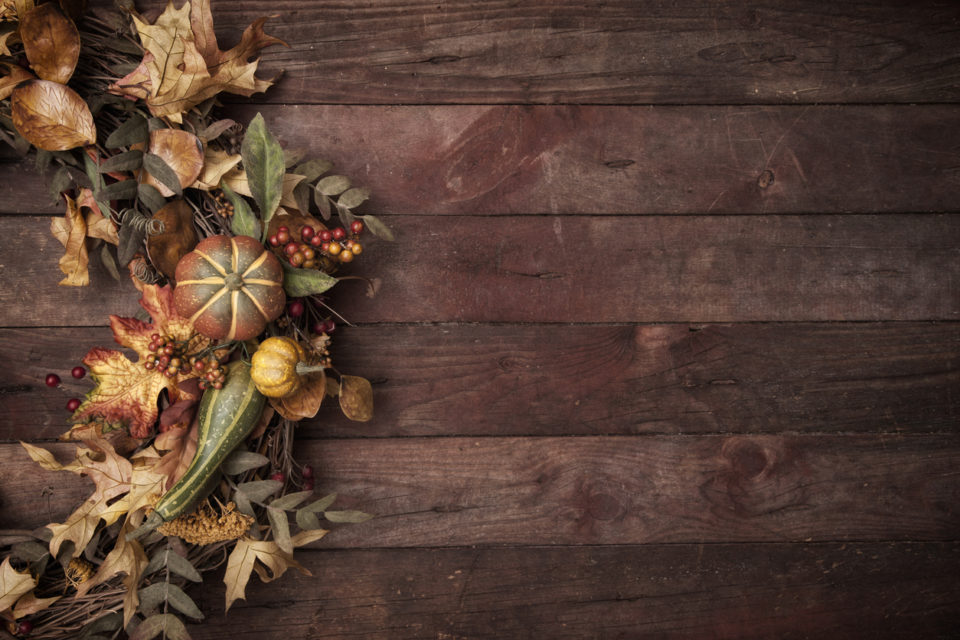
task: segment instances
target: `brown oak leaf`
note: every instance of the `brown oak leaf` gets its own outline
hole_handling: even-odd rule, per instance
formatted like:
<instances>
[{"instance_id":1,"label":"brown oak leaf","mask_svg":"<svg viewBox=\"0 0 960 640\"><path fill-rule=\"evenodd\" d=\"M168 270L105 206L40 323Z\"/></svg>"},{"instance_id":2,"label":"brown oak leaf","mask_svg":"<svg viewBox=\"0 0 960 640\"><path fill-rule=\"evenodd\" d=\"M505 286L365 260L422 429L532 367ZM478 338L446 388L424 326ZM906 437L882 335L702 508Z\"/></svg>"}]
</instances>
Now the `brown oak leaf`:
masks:
<instances>
[{"instance_id":1,"label":"brown oak leaf","mask_svg":"<svg viewBox=\"0 0 960 640\"><path fill-rule=\"evenodd\" d=\"M86 286L89 282L87 237L101 239L115 245L119 242L117 228L111 220L103 216L90 190L85 188L81 190L76 201L64 195L67 208L64 217L51 220L51 231L64 247L65 251L59 262L60 269L67 276L59 284L66 286Z\"/></svg>"}]
</instances>

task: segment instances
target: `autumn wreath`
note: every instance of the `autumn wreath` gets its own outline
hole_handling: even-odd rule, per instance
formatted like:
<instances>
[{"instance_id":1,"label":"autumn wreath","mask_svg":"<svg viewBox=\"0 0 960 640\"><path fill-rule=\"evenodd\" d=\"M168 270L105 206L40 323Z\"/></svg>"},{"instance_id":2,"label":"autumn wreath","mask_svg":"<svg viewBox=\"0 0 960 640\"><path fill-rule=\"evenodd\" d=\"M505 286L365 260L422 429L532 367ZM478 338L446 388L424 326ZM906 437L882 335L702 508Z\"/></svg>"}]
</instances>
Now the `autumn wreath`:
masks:
<instances>
[{"instance_id":1,"label":"autumn wreath","mask_svg":"<svg viewBox=\"0 0 960 640\"><path fill-rule=\"evenodd\" d=\"M314 470L291 456L295 422L315 415L325 396L336 397L348 418L364 422L372 416L372 388L364 378L342 374L333 367L329 336L340 319L326 294L340 279L333 274L361 256L369 234L392 240L389 229L375 217L356 213L370 193L331 173L330 163L283 149L258 114L246 127L218 115L217 96L224 92L248 96L272 84L255 76L261 49L283 42L264 33L265 17L251 23L233 49L219 49L208 0L188 0L149 20L123 1L110 11L87 10L83 1L0 0L0 136L21 155L31 153L49 182L51 198L65 203L65 216L52 220L51 232L63 245L61 285L88 286L90 261L98 261L119 280L126 271L140 293L142 318L109 317L115 341L138 356L135 362L116 349L93 347L71 374L94 382L85 399L70 399L71 427L61 439L77 443L73 459L63 463L43 448L23 443L28 455L45 469L71 472L92 479L95 492L67 518L13 542L0 567L0 613L12 634L37 638L188 638L183 620L204 617L183 587L225 562L226 607L241 597L252 572L269 582L292 567L305 571L293 558L294 549L322 538L328 522L360 522L368 514L332 509L335 496L314 495ZM59 375L50 373L46 385L59 386Z\"/></svg>"}]
</instances>

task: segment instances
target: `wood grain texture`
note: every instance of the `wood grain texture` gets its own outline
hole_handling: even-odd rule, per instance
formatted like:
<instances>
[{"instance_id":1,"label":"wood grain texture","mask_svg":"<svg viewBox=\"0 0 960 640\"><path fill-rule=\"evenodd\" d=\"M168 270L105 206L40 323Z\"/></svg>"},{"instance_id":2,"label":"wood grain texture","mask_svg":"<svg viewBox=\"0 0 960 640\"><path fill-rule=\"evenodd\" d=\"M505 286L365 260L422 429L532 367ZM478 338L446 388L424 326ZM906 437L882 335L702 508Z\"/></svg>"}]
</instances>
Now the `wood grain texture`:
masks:
<instances>
[{"instance_id":1,"label":"wood grain texture","mask_svg":"<svg viewBox=\"0 0 960 640\"><path fill-rule=\"evenodd\" d=\"M263 105L232 108L230 114L245 123L261 110L271 130L289 147L307 147L310 153L334 161L336 169L374 192L364 211L372 213L497 215L502 214L634 214L910 212L959 211L960 111L949 105L908 106L740 107L458 106L414 107ZM0 211L7 213L55 213L44 180L18 164L1 164Z\"/></svg>"},{"instance_id":2,"label":"wood grain texture","mask_svg":"<svg viewBox=\"0 0 960 640\"><path fill-rule=\"evenodd\" d=\"M859 541L955 541L960 521L956 478L960 449L953 435L908 436L882 435L660 436L558 438L431 438L363 439L302 442L295 453L299 461L315 466L318 492L338 492L344 508L359 508L379 516L361 525L335 529L325 540L329 547L348 548L489 545L647 544L654 543ZM48 518L34 509L42 488L35 480L14 482L7 479L34 475L35 466L19 445L0 444L0 527L29 528L45 524ZM74 505L68 494L51 495L52 509L66 516ZM52 445L63 459L72 447Z\"/></svg>"},{"instance_id":3,"label":"wood grain texture","mask_svg":"<svg viewBox=\"0 0 960 640\"><path fill-rule=\"evenodd\" d=\"M429 436L550 436L660 433L954 433L960 414L960 324L785 324L624 326L511 325L371 326L339 329L334 335L333 358L339 371L364 375L374 382L376 411L372 422L361 424L344 419L335 401L324 404L317 418L300 423L298 438ZM0 361L22 363L0 371L0 440L55 438L67 428L65 402L90 390L91 382L72 380L67 369L94 346L115 346L108 328L0 329ZM49 390L42 381L48 372L61 374L62 388Z\"/></svg>"},{"instance_id":4,"label":"wood grain texture","mask_svg":"<svg viewBox=\"0 0 960 640\"><path fill-rule=\"evenodd\" d=\"M290 640L321 638L438 638L452 640L480 638L757 638L950 638L960 622L960 609L955 580L960 564L960 548L955 544L899 544L721 545L649 545L637 547L509 548L334 551L297 553L313 577L289 573L267 586L254 579L247 587L247 602L236 602L227 617L222 614L224 589L219 576L210 576L194 593L208 619L189 630L195 640L220 638L225 627L236 640L278 637L277 628Z\"/></svg>"},{"instance_id":5,"label":"wood grain texture","mask_svg":"<svg viewBox=\"0 0 960 640\"><path fill-rule=\"evenodd\" d=\"M398 235L398 243L372 242L350 273L376 278L383 284L374 300L364 297L361 283L344 283L336 293L333 305L347 318L365 322L673 322L943 320L960 319L960 287L956 287L960 252L960 217L945 215L805 216L522 217L500 218L495 225L479 217L462 217L439 226L431 216L403 216L388 220ZM0 235L16 239L0 265L0 327L105 325L107 312L128 316L135 312L135 291L128 282L112 282L104 272L96 276L96 286L78 289L55 287L60 278L56 264L62 251L42 218L0 217Z\"/></svg>"},{"instance_id":6,"label":"wood grain texture","mask_svg":"<svg viewBox=\"0 0 960 640\"><path fill-rule=\"evenodd\" d=\"M519 4L498 0L340 3L325 1L236 2L221 0L212 3L220 39L232 43L241 29L261 15L276 15L267 25L268 32L285 40L291 47L266 49L261 67L266 77L282 69L286 75L264 98L274 102L376 104L467 103L705 103L948 102L960 98L957 27L960 11L953 2L912 2L907 11L901 3L838 3L825 0L718 4L708 0L581 2L574 0L539 0ZM137 5L156 10L165 3L154 0Z\"/></svg>"}]
</instances>

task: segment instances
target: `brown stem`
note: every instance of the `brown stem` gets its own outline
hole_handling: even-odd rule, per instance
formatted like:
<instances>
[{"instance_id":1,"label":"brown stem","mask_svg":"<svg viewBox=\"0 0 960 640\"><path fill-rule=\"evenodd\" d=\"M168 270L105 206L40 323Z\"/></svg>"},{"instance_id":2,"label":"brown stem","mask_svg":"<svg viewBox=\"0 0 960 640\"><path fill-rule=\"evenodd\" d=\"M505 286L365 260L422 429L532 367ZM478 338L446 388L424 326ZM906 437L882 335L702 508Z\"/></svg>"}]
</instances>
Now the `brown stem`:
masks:
<instances>
[{"instance_id":1,"label":"brown stem","mask_svg":"<svg viewBox=\"0 0 960 640\"><path fill-rule=\"evenodd\" d=\"M318 365L309 365L304 362L298 362L295 369L297 374L302 376L314 372L323 371L325 367Z\"/></svg>"}]
</instances>

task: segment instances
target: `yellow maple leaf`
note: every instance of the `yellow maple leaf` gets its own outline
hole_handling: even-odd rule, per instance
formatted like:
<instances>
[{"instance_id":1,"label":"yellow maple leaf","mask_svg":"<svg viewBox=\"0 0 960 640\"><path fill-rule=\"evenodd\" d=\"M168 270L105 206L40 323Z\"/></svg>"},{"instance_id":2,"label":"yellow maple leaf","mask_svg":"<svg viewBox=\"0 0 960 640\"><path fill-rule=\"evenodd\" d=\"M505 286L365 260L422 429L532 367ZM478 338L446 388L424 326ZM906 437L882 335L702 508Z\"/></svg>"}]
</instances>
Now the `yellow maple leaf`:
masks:
<instances>
[{"instance_id":1,"label":"yellow maple leaf","mask_svg":"<svg viewBox=\"0 0 960 640\"><path fill-rule=\"evenodd\" d=\"M25 594L33 590L36 585L36 582L29 572L19 572L14 569L10 563L9 557L6 557L0 565L0 613L9 609Z\"/></svg>"},{"instance_id":2,"label":"yellow maple leaf","mask_svg":"<svg viewBox=\"0 0 960 640\"><path fill-rule=\"evenodd\" d=\"M238 599L245 599L245 588L252 572L256 571L261 580L266 583L276 579L285 573L288 568L294 568L308 576L312 574L293 559L292 555L284 552L274 540L256 540L246 537L240 539L229 556L223 581L226 586L226 611ZM292 546L299 547L320 539L329 531L317 529L299 533L291 538Z\"/></svg>"}]
</instances>

